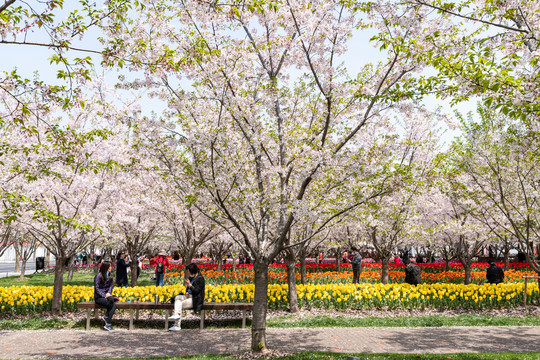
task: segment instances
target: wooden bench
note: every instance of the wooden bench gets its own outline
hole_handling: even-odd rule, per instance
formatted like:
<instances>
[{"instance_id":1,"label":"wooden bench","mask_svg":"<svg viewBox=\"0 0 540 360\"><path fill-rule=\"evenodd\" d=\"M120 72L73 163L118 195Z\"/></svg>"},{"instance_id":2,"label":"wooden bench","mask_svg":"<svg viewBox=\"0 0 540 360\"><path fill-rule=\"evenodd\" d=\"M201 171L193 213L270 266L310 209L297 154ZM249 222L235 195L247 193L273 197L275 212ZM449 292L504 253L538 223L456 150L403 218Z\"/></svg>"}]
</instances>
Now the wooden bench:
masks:
<instances>
[{"instance_id":1,"label":"wooden bench","mask_svg":"<svg viewBox=\"0 0 540 360\"><path fill-rule=\"evenodd\" d=\"M169 326L169 322L168 318L171 316L174 309L174 305L170 303L135 302L116 302L117 309L126 309L130 310L129 330L133 329L134 314L137 321L139 318L139 310L166 310L165 317L165 330L168 330ZM242 310L242 328L245 328L246 320L246 311L253 311L253 303L204 303L200 316L200 329L204 329L205 312L212 310ZM86 325L86 330L90 329L91 310L94 309L94 317L98 319L98 309L106 309L92 302L82 302L77 304L77 308L87 310Z\"/></svg>"}]
</instances>

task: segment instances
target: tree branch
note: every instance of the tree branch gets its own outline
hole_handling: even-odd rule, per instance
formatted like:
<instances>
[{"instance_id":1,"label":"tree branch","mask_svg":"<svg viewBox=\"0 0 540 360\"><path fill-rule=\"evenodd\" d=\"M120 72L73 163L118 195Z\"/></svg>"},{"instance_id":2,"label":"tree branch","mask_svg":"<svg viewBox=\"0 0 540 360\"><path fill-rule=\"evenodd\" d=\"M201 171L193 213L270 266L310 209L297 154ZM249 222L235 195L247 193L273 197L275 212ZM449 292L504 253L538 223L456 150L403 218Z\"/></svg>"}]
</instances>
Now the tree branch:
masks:
<instances>
[{"instance_id":1,"label":"tree branch","mask_svg":"<svg viewBox=\"0 0 540 360\"><path fill-rule=\"evenodd\" d=\"M16 1L17 0L6 0L4 4L0 6L0 13L6 9L8 7Z\"/></svg>"}]
</instances>

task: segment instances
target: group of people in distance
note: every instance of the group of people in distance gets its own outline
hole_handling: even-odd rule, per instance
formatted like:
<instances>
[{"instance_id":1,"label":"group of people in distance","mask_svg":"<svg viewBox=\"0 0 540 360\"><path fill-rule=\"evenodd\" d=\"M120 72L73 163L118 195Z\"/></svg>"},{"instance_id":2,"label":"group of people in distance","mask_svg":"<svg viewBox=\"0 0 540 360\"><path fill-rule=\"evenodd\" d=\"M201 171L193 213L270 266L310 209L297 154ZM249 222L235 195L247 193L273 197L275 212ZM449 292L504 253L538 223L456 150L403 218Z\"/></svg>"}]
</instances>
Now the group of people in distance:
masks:
<instances>
[{"instance_id":1,"label":"group of people in distance","mask_svg":"<svg viewBox=\"0 0 540 360\"><path fill-rule=\"evenodd\" d=\"M410 260L408 255L404 257L403 262L405 265L405 282L411 285L417 285L422 284L421 272L421 268ZM350 262L353 270L353 283L358 284L361 271L362 256L361 256L356 247L352 247L350 257L346 250L343 254L342 259L343 262ZM489 266L486 271L486 279L488 283L493 284L503 283L504 279L504 273L503 269L495 264L494 260L489 259L488 264ZM416 261L423 263L423 258L419 255Z\"/></svg>"},{"instance_id":2,"label":"group of people in distance","mask_svg":"<svg viewBox=\"0 0 540 360\"><path fill-rule=\"evenodd\" d=\"M419 266L411 262L409 258L405 262L405 282L412 285L417 285L422 283L421 274L421 270ZM503 269L495 264L494 260L489 259L488 264L489 266L486 271L486 278L487 282L491 284L496 284L504 282L504 273Z\"/></svg>"},{"instance_id":3,"label":"group of people in distance","mask_svg":"<svg viewBox=\"0 0 540 360\"><path fill-rule=\"evenodd\" d=\"M205 287L205 280L196 264L190 264L186 266L187 277L183 280L187 292L179 294L169 299L174 305L174 314L168 319L174 321L174 325L168 329L171 331L176 331L181 330L181 317L183 309L192 309L196 312L200 312L204 303ZM112 324L112 318L117 307L116 302L120 299L112 293L115 285L111 271L111 262L105 261L100 265L98 274L94 277L94 302L105 309L105 316L102 318L105 323L104 329L108 331L114 331ZM128 282L127 275L127 269L130 265L131 260L125 252L121 251L117 256L116 283L118 286L127 287ZM163 282L165 270L169 263L165 252L161 251L158 255L156 260L156 286L163 286ZM138 260L142 262L141 257Z\"/></svg>"},{"instance_id":4,"label":"group of people in distance","mask_svg":"<svg viewBox=\"0 0 540 360\"><path fill-rule=\"evenodd\" d=\"M116 284L121 287L128 287L128 274L127 270L131 265L132 260L127 252L121 251L117 253L116 262ZM163 286L165 271L169 264L166 252L161 250L156 257L156 263L155 276L156 286ZM138 279L143 266L143 262L148 259L141 255L137 255L135 259L137 263L137 279Z\"/></svg>"}]
</instances>

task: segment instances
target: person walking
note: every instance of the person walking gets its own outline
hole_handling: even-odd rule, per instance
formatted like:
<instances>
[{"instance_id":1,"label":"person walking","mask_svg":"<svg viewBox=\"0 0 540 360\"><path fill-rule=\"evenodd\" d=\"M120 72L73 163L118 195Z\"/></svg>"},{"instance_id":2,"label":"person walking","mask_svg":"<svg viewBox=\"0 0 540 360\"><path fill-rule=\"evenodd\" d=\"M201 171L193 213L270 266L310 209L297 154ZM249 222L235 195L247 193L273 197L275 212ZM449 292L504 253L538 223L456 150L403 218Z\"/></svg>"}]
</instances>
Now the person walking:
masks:
<instances>
[{"instance_id":1,"label":"person walking","mask_svg":"<svg viewBox=\"0 0 540 360\"><path fill-rule=\"evenodd\" d=\"M157 258L155 275L156 281L156 286L163 286L164 284L164 276L166 271L166 267L169 266L169 261L168 261L166 252L162 249L158 254Z\"/></svg>"},{"instance_id":2,"label":"person walking","mask_svg":"<svg viewBox=\"0 0 540 360\"><path fill-rule=\"evenodd\" d=\"M192 309L197 313L201 311L204 302L205 288L205 280L196 264L191 263L185 268L188 272L189 278L184 280L184 284L186 288L185 294L179 294L174 297L174 311L173 316L169 317L169 321L175 321L175 324L169 328L169 331L177 331L181 330L181 317L183 309Z\"/></svg>"},{"instance_id":3,"label":"person walking","mask_svg":"<svg viewBox=\"0 0 540 360\"><path fill-rule=\"evenodd\" d=\"M105 262L101 264L99 271L94 278L94 299L95 303L102 307L106 308L106 314L103 318L105 324L104 329L108 331L114 331L112 324L112 317L116 309L116 304L117 298L112 295L114 284L113 279L109 271L110 267L110 262Z\"/></svg>"},{"instance_id":4,"label":"person walking","mask_svg":"<svg viewBox=\"0 0 540 360\"><path fill-rule=\"evenodd\" d=\"M495 284L502 283L504 280L504 272L502 268L496 265L494 261L491 258L488 262L489 266L486 271L486 278L489 284Z\"/></svg>"},{"instance_id":5,"label":"person walking","mask_svg":"<svg viewBox=\"0 0 540 360\"><path fill-rule=\"evenodd\" d=\"M352 256L353 256L351 261L353 273L353 281L352 279L353 284L358 284L360 276L362 269L361 267L362 257L358 251L357 247L352 247L351 250Z\"/></svg>"},{"instance_id":6,"label":"person walking","mask_svg":"<svg viewBox=\"0 0 540 360\"><path fill-rule=\"evenodd\" d=\"M127 270L130 265L129 257L124 251L120 251L117 256L116 267L116 284L121 287L128 287L128 279Z\"/></svg>"}]
</instances>

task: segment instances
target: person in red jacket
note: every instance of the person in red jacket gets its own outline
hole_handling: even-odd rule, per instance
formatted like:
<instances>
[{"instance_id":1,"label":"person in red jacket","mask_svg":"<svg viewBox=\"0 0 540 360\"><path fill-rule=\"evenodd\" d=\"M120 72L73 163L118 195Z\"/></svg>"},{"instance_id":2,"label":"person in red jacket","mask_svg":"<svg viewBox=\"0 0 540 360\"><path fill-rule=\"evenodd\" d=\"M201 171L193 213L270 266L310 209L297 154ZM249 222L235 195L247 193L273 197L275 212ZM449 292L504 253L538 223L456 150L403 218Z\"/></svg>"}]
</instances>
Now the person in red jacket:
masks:
<instances>
[{"instance_id":1,"label":"person in red jacket","mask_svg":"<svg viewBox=\"0 0 540 360\"><path fill-rule=\"evenodd\" d=\"M155 273L156 277L156 286L163 286L164 284L164 277L166 269L169 265L166 252L162 249L158 254L156 261L156 269Z\"/></svg>"}]
</instances>

